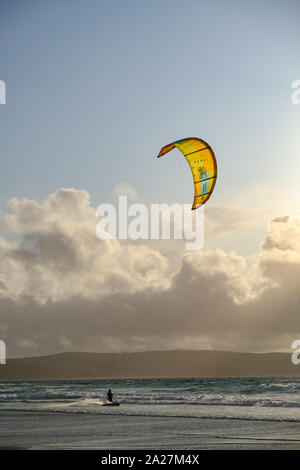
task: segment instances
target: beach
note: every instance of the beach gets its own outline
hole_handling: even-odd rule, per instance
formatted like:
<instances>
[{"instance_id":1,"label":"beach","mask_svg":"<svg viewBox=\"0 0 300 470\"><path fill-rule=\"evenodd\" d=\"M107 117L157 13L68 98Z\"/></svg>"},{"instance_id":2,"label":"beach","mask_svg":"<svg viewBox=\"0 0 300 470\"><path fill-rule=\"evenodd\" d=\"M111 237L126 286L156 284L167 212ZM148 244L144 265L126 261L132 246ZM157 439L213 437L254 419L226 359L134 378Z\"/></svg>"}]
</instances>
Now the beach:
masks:
<instances>
[{"instance_id":1,"label":"beach","mask_svg":"<svg viewBox=\"0 0 300 470\"><path fill-rule=\"evenodd\" d=\"M299 423L247 421L238 420L172 417L153 417L81 414L29 412L0 412L0 440L2 449L10 447L32 449L93 449L106 450L123 449L130 450L141 449L182 450L197 449L201 450L210 449L278 449L300 449L300 428Z\"/></svg>"},{"instance_id":2,"label":"beach","mask_svg":"<svg viewBox=\"0 0 300 470\"><path fill-rule=\"evenodd\" d=\"M125 379L106 380L102 379L49 381L0 382L0 448L45 449L127 449L175 449L179 450L200 449L300 449L300 379L296 377L260 377L256 378L237 378ZM106 403L106 390L112 388L115 400L121 404L117 407L102 406Z\"/></svg>"}]
</instances>

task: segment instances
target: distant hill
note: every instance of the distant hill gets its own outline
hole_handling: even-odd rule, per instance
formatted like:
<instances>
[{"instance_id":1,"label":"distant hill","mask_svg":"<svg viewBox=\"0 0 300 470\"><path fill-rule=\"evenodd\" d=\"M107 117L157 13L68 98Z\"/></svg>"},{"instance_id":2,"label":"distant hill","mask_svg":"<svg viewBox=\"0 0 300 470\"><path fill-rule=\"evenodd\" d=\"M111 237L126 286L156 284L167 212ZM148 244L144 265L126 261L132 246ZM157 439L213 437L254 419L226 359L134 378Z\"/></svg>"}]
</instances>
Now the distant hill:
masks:
<instances>
[{"instance_id":1,"label":"distant hill","mask_svg":"<svg viewBox=\"0 0 300 470\"><path fill-rule=\"evenodd\" d=\"M183 377L218 377L241 376L300 376L300 366L292 365L290 353L248 353L196 350L175 350L173 351L158 351L134 353L114 353L110 354L79 352L61 353L45 356L24 358L8 359L6 365L0 365L0 380L30 380L53 379L102 378L134 378Z\"/></svg>"}]
</instances>

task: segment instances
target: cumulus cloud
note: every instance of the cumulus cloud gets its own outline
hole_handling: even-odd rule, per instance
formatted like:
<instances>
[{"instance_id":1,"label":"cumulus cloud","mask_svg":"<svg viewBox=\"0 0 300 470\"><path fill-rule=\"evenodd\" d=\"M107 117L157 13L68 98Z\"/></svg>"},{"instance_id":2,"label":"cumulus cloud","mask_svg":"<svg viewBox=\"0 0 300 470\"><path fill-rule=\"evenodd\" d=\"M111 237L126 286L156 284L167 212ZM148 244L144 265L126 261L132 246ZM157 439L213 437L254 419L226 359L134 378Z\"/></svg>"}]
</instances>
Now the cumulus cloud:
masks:
<instances>
[{"instance_id":1,"label":"cumulus cloud","mask_svg":"<svg viewBox=\"0 0 300 470\"><path fill-rule=\"evenodd\" d=\"M114 190L114 194L115 196L126 195L129 199L133 200L133 201L138 199L138 195L135 188L131 185L129 183L123 182L125 183L121 183L115 186Z\"/></svg>"},{"instance_id":2,"label":"cumulus cloud","mask_svg":"<svg viewBox=\"0 0 300 470\"><path fill-rule=\"evenodd\" d=\"M34 201L13 199L9 202L7 215L3 217L3 223L13 232L23 236L21 243L13 244L1 239L0 252L5 265L1 274L2 288L16 301L24 295L40 302L55 301L70 299L75 295L91 299L96 299L105 294L111 294L116 291L134 292L148 288L163 287L164 279L162 275L168 268L167 260L158 253L143 245L137 250L131 244L123 245L117 240L105 240L101 243L95 234L96 220L95 209L90 207L89 195L84 191L69 189L61 189L50 195L41 205Z\"/></svg>"},{"instance_id":3,"label":"cumulus cloud","mask_svg":"<svg viewBox=\"0 0 300 470\"><path fill-rule=\"evenodd\" d=\"M298 310L300 297L297 280L300 273L300 219L283 216L275 218L270 224L260 251L250 260L234 252L203 249L197 252L182 253L182 249L178 250L178 264L171 263L167 253L144 243L121 242L117 240L99 240L96 235L97 216L86 191L63 188L51 194L42 203L25 199L13 199L8 203L7 212L1 217L1 225L12 237L0 238L0 309L1 313L0 336L6 341L9 356L41 354L62 351L124 351L181 348L203 348L252 351L289 350L292 341L300 336L300 327ZM239 222L233 219L227 223L231 226Z\"/></svg>"},{"instance_id":4,"label":"cumulus cloud","mask_svg":"<svg viewBox=\"0 0 300 470\"><path fill-rule=\"evenodd\" d=\"M230 204L218 204L220 205L213 204L205 209L206 224L205 229L207 236L217 238L240 229L252 227L257 224L257 213L252 209L246 208L232 203Z\"/></svg>"}]
</instances>

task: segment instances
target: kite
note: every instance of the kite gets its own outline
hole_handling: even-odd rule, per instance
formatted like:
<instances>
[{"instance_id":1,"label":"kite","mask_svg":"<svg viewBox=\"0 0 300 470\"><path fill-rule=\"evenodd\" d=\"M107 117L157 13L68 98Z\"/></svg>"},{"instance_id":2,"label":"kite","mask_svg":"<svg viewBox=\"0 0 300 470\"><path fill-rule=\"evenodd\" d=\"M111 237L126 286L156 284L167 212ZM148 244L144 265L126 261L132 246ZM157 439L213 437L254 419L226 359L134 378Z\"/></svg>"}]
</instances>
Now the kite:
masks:
<instances>
[{"instance_id":1,"label":"kite","mask_svg":"<svg viewBox=\"0 0 300 470\"><path fill-rule=\"evenodd\" d=\"M213 191L216 182L217 174L217 162L212 149L204 140L194 137L179 140L171 143L163 147L160 151L157 158L161 157L176 147L180 150L188 162L193 175L194 185L194 200L192 210L193 210L207 202Z\"/></svg>"}]
</instances>

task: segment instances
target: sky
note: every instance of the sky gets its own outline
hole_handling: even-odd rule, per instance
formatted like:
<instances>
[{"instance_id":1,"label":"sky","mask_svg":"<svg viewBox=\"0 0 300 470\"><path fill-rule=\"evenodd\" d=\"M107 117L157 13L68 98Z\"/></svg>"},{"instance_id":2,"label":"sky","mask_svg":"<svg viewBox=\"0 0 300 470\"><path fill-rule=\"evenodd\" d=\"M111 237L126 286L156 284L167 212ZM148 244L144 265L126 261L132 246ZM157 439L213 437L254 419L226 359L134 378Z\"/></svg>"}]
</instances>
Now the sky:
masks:
<instances>
[{"instance_id":1,"label":"sky","mask_svg":"<svg viewBox=\"0 0 300 470\"><path fill-rule=\"evenodd\" d=\"M34 1L2 0L0 7L0 79L6 82L6 105L0 105L0 264L0 338L6 340L8 353L12 357L58 352L64 350L121 351L181 348L256 351L289 350L292 341L300 335L298 286L294 281L300 273L300 251L299 242L300 107L291 103L291 83L299 78L299 2L292 0L237 1L233 0L99 1L70 0ZM211 144L218 162L218 178L214 193L205 207L205 244L197 253L185 253L182 244L171 241L136 243L98 240L95 234L96 221L95 212L99 203L116 201L117 188L124 187L138 202L192 204L193 186L189 167L176 150L159 160L155 157L163 145L186 136L198 136Z\"/></svg>"}]
</instances>

